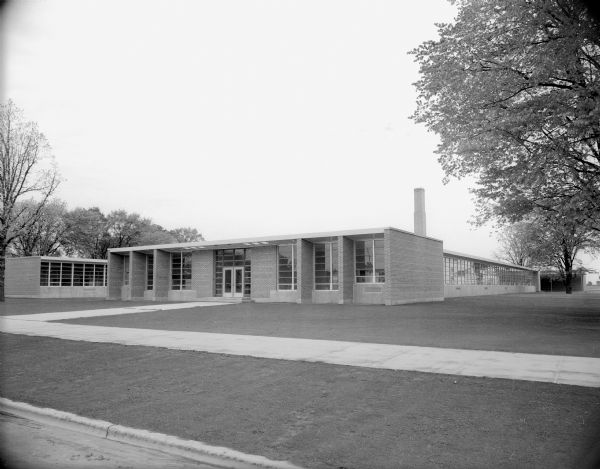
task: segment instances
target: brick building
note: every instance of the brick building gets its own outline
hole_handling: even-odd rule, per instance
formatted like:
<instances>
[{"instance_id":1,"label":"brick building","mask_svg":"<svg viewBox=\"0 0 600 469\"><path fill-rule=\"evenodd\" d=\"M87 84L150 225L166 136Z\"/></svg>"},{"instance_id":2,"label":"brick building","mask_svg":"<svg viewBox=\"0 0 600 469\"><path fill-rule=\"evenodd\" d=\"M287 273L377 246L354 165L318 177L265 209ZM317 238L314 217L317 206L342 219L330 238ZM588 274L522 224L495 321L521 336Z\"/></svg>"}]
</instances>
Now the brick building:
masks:
<instances>
[{"instance_id":1,"label":"brick building","mask_svg":"<svg viewBox=\"0 0 600 469\"><path fill-rule=\"evenodd\" d=\"M6 257L5 284L5 296L15 298L104 298L107 294L107 260L41 256L31 256L29 257Z\"/></svg>"},{"instance_id":2,"label":"brick building","mask_svg":"<svg viewBox=\"0 0 600 469\"><path fill-rule=\"evenodd\" d=\"M517 292L533 292L539 290L539 277L536 271L456 253L444 253L442 241L426 236L423 189L415 189L415 233L392 228L379 228L187 243L109 249L107 298L182 301L200 299L230 299L267 302L383 304L388 305L428 301L442 301L444 297Z\"/></svg>"}]
</instances>

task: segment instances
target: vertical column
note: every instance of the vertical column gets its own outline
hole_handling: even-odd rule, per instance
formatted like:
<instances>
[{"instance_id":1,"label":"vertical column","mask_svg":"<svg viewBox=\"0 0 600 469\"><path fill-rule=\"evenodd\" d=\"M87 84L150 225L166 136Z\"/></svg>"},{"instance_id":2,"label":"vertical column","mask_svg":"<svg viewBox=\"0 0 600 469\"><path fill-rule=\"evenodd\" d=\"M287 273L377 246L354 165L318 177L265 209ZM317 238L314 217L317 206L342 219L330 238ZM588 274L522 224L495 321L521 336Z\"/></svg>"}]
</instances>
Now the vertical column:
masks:
<instances>
[{"instance_id":1,"label":"vertical column","mask_svg":"<svg viewBox=\"0 0 600 469\"><path fill-rule=\"evenodd\" d=\"M385 305L392 305L392 293L393 295L392 286L392 253L392 237L391 230L385 228L384 233L384 256L385 280L383 294L383 300Z\"/></svg>"},{"instance_id":2,"label":"vertical column","mask_svg":"<svg viewBox=\"0 0 600 469\"><path fill-rule=\"evenodd\" d=\"M312 293L314 284L313 273L313 244L303 239L298 239L297 244L297 269L298 281L299 301L302 303L308 303L312 302Z\"/></svg>"},{"instance_id":3,"label":"vertical column","mask_svg":"<svg viewBox=\"0 0 600 469\"><path fill-rule=\"evenodd\" d=\"M122 256L108 252L108 267L107 271L108 275L107 286L107 299L121 299L121 290L123 275L123 256Z\"/></svg>"},{"instance_id":4,"label":"vertical column","mask_svg":"<svg viewBox=\"0 0 600 469\"><path fill-rule=\"evenodd\" d=\"M197 298L210 297L214 296L214 251L206 251L202 250L193 252L192 257L192 289L196 291Z\"/></svg>"},{"instance_id":5,"label":"vertical column","mask_svg":"<svg viewBox=\"0 0 600 469\"><path fill-rule=\"evenodd\" d=\"M338 268L339 290L339 304L349 304L353 303L354 273L354 244L353 240L339 235L338 240Z\"/></svg>"},{"instance_id":6,"label":"vertical column","mask_svg":"<svg viewBox=\"0 0 600 469\"><path fill-rule=\"evenodd\" d=\"M161 250L155 249L154 252L154 270L153 274L154 294L154 300L168 298L168 292L170 288L170 280L169 276L170 272L170 253Z\"/></svg>"},{"instance_id":7,"label":"vertical column","mask_svg":"<svg viewBox=\"0 0 600 469\"><path fill-rule=\"evenodd\" d=\"M138 252L132 251L130 257L130 283L131 299L143 299L146 283L146 255Z\"/></svg>"}]
</instances>

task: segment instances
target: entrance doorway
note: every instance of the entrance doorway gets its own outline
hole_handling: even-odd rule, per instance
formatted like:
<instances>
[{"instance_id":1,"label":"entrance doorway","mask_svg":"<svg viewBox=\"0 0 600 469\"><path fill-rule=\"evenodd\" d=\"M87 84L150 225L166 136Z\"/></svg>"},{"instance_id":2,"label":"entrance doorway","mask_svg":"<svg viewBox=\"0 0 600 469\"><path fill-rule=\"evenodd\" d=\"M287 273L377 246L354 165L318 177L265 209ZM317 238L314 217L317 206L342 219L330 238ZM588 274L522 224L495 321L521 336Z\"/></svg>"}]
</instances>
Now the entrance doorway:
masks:
<instances>
[{"instance_id":1,"label":"entrance doorway","mask_svg":"<svg viewBox=\"0 0 600 469\"><path fill-rule=\"evenodd\" d=\"M223 297L243 297L244 285L243 286L244 272L244 267L228 267L223 269Z\"/></svg>"}]
</instances>

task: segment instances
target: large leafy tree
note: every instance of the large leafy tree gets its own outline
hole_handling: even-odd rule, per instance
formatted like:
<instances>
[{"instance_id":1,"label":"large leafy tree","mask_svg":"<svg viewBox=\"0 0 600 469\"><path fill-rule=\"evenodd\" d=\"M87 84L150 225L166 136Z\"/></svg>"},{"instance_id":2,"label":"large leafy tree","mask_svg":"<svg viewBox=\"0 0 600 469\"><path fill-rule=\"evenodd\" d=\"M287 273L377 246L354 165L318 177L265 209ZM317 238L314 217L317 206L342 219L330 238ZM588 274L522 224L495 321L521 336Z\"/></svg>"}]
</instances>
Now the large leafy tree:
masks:
<instances>
[{"instance_id":1,"label":"large leafy tree","mask_svg":"<svg viewBox=\"0 0 600 469\"><path fill-rule=\"evenodd\" d=\"M600 247L600 235L597 231L589 229L586 225L578 223L569 216L559 217L554 214L549 218L547 212L536 210L525 219L512 225L505 226L499 237L501 251L496 255L501 259L519 265L536 268L554 268L565 283L566 293L572 293L572 282L577 256L582 251L596 253Z\"/></svg>"},{"instance_id":2,"label":"large leafy tree","mask_svg":"<svg viewBox=\"0 0 600 469\"><path fill-rule=\"evenodd\" d=\"M65 216L65 223L67 226L67 230L63 244L65 253L71 255L87 258L106 258L108 250L111 246L111 241L110 236L107 230L107 220L105 216L97 206L90 208L76 208L68 212Z\"/></svg>"},{"instance_id":3,"label":"large leafy tree","mask_svg":"<svg viewBox=\"0 0 600 469\"><path fill-rule=\"evenodd\" d=\"M542 210L559 221L566 219L600 232L600 25L583 4L575 0L505 0L498 2L483 0L457 0L458 14L454 23L439 25L439 39L426 42L412 51L420 67L421 78L416 84L418 95L417 109L413 118L438 134L441 140L438 149L439 159L447 177L475 176L478 184L473 190L478 202L480 223L494 218L501 223L513 222L536 210Z\"/></svg>"},{"instance_id":4,"label":"large leafy tree","mask_svg":"<svg viewBox=\"0 0 600 469\"><path fill-rule=\"evenodd\" d=\"M16 238L32 229L43 214L43 210L60 181L52 159L48 142L44 134L40 132L36 123L26 120L22 111L10 100L7 104L0 104L0 301L4 301L5 256L9 246ZM19 203L28 198L32 198L32 203Z\"/></svg>"}]
</instances>

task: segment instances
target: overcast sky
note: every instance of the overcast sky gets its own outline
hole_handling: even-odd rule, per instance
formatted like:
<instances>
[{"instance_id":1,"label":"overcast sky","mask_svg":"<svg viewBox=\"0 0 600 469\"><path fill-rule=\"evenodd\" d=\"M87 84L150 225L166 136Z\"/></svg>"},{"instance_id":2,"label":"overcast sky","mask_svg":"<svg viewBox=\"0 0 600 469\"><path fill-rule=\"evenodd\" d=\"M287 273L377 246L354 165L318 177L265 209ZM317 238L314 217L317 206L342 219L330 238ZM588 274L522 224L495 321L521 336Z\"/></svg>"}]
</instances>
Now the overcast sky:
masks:
<instances>
[{"instance_id":1,"label":"overcast sky","mask_svg":"<svg viewBox=\"0 0 600 469\"><path fill-rule=\"evenodd\" d=\"M212 239L390 226L413 231L413 187L425 187L428 235L444 240L444 248L491 258L498 245L490 227L474 229L467 222L475 213L468 180L442 184L443 174L434 153L438 138L408 118L415 109L417 67L407 52L422 42L437 37L435 23L451 21L457 11L445 0L414 2L372 0L226 1L171 0L165 1L18 0L3 12L4 99L12 98L30 120L36 120L50 142L63 180L57 195L72 208L98 206L106 213L117 208L140 213L168 229L190 225Z\"/></svg>"}]
</instances>

